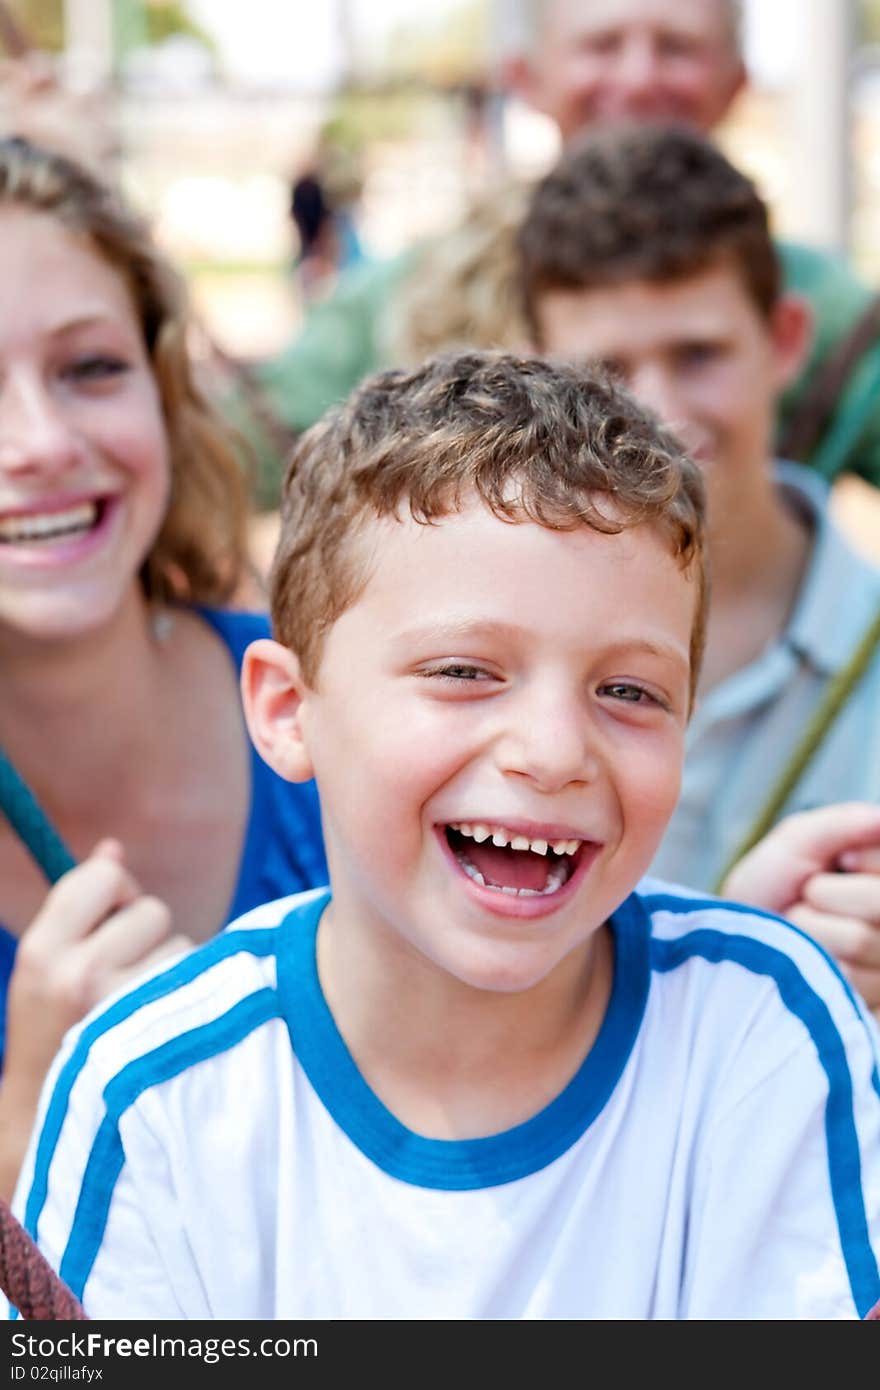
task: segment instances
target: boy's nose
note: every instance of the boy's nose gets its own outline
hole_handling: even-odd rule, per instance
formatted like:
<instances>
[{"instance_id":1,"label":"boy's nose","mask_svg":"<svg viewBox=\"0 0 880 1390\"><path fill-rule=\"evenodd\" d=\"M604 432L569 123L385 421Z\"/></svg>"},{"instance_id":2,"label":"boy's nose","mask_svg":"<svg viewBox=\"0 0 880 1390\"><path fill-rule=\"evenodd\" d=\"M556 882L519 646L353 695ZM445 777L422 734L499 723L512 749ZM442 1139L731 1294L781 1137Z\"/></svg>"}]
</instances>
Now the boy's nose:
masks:
<instances>
[{"instance_id":1,"label":"boy's nose","mask_svg":"<svg viewBox=\"0 0 880 1390\"><path fill-rule=\"evenodd\" d=\"M44 384L34 378L8 377L0 392L0 469L8 473L35 471L64 471L78 460L80 450L77 437Z\"/></svg>"},{"instance_id":2,"label":"boy's nose","mask_svg":"<svg viewBox=\"0 0 880 1390\"><path fill-rule=\"evenodd\" d=\"M682 403L672 374L661 364L653 362L645 362L635 366L630 372L628 384L633 394L639 402L655 412L666 425L671 427L673 422L680 419L682 412Z\"/></svg>"},{"instance_id":3,"label":"boy's nose","mask_svg":"<svg viewBox=\"0 0 880 1390\"><path fill-rule=\"evenodd\" d=\"M509 728L501 746L502 770L511 775L527 778L542 792L556 792L573 783L587 783L597 780L600 764L589 719L584 709L552 698L532 700L522 706L517 722Z\"/></svg>"}]
</instances>

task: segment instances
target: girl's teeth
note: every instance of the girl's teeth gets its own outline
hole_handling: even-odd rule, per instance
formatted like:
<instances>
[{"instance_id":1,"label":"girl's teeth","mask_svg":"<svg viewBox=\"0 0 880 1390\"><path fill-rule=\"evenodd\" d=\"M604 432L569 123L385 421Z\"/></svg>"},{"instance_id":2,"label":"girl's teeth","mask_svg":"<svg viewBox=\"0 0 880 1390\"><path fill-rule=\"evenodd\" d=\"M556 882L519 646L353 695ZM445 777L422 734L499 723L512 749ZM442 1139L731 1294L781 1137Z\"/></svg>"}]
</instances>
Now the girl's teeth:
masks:
<instances>
[{"instance_id":1,"label":"girl's teeth","mask_svg":"<svg viewBox=\"0 0 880 1390\"><path fill-rule=\"evenodd\" d=\"M97 505L93 502L87 502L59 512L42 514L20 515L0 519L0 542L10 543L48 540L60 536L91 529L97 517Z\"/></svg>"},{"instance_id":2,"label":"girl's teeth","mask_svg":"<svg viewBox=\"0 0 880 1390\"><path fill-rule=\"evenodd\" d=\"M490 833L489 827L481 823L472 826L472 838L478 843L482 843L489 837Z\"/></svg>"}]
</instances>

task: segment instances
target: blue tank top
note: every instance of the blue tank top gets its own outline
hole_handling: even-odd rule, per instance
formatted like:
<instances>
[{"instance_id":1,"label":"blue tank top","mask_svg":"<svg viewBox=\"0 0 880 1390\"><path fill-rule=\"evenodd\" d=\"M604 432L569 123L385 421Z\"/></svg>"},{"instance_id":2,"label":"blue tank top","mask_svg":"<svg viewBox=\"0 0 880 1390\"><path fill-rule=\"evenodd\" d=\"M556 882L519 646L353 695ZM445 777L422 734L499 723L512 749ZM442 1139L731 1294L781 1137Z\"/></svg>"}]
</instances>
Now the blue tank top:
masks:
<instances>
[{"instance_id":1,"label":"blue tank top","mask_svg":"<svg viewBox=\"0 0 880 1390\"><path fill-rule=\"evenodd\" d=\"M224 922L218 923L218 928L263 902L329 882L320 823L320 809L315 782L296 784L285 781L267 765L251 744L251 800L237 882ZM226 645L237 675L240 671L244 651L251 641L272 635L266 614L200 607L196 610ZM18 940L0 925L0 1066L5 1043L6 998Z\"/></svg>"}]
</instances>

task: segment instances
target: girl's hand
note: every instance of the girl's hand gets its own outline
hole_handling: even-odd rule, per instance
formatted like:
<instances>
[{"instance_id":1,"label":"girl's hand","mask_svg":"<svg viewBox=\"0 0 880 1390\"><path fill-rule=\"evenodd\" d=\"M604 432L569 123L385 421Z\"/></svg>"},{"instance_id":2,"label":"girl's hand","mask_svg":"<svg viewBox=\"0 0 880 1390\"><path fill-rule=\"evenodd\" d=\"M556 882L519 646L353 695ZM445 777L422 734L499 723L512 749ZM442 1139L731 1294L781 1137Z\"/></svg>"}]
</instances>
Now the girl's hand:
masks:
<instances>
[{"instance_id":1,"label":"girl's hand","mask_svg":"<svg viewBox=\"0 0 880 1390\"><path fill-rule=\"evenodd\" d=\"M190 940L172 933L170 909L156 897L145 895L123 861L122 847L114 840L101 841L89 857L58 880L20 940L8 992L5 1058L0 1093L0 1195L8 1196L29 1137L43 1080L66 1032L107 995L166 959L192 947Z\"/></svg>"}]
</instances>

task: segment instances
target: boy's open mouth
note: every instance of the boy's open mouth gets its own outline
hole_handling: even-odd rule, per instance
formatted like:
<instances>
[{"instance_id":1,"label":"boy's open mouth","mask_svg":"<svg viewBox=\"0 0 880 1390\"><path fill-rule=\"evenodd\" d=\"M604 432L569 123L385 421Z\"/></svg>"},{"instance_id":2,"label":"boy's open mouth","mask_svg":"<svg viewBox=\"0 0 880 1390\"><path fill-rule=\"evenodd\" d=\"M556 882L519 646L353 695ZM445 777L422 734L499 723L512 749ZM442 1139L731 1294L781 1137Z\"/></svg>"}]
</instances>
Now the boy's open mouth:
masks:
<instances>
[{"instance_id":1,"label":"boy's open mouth","mask_svg":"<svg viewBox=\"0 0 880 1390\"><path fill-rule=\"evenodd\" d=\"M49 545L87 534L98 526L105 512L106 499L98 498L70 505L62 509L0 516L0 545Z\"/></svg>"},{"instance_id":2,"label":"boy's open mouth","mask_svg":"<svg viewBox=\"0 0 880 1390\"><path fill-rule=\"evenodd\" d=\"M498 891L523 897L549 896L556 892L570 879L576 868L586 841L576 839L547 841L543 839L531 839L498 825L483 823L450 823L445 828L447 843L464 872L477 884Z\"/></svg>"}]
</instances>

